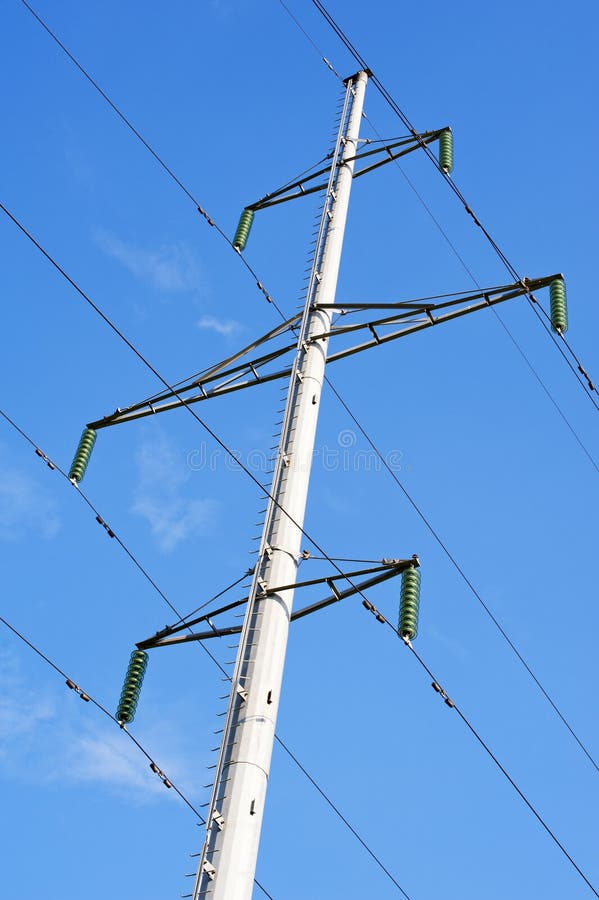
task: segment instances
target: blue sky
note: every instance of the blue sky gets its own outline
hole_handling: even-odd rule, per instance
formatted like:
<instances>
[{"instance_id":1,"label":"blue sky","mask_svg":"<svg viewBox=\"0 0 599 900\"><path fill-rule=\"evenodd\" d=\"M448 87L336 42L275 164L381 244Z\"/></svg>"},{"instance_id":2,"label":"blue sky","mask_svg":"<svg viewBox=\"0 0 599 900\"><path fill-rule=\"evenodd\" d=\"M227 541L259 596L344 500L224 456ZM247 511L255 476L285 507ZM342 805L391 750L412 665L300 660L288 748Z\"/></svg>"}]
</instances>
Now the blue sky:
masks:
<instances>
[{"instance_id":1,"label":"blue sky","mask_svg":"<svg viewBox=\"0 0 599 900\"><path fill-rule=\"evenodd\" d=\"M385 454L392 454L403 482L595 757L599 752L596 706L596 472L494 316L484 312L330 366L329 376ZM595 111L597 10L581 0L551 10L532 0L481 8L480 4L331 3L330 8L419 130L453 126L456 181L519 271L531 277L564 272L570 305L570 340L596 378L599 314L596 299L597 125ZM591 893L456 717L443 705L410 655L353 600L293 626L279 721L280 734L414 899L587 898ZM16 0L3 0L1 30L3 201L168 379L178 380L220 359L278 323L274 312L230 250ZM154 4L39 2L37 8L228 234L233 234L241 208L318 160L329 150L340 86L276 0ZM189 810L158 781L131 743L6 630L0 642L0 737L5 895L15 900L116 896L152 899L185 894L202 834ZM592 881L597 882L597 774L544 700L396 485L367 457L367 446L331 394L322 406L306 527L332 556L421 556L421 622L416 647ZM4 424L0 430L0 541L4 590L0 612L100 701L114 709L131 646L174 618L70 487ZM178 608L189 611L247 570L262 505L256 486L227 460L191 416L179 412L102 432L83 486L93 502ZM83 424L159 389L151 376L6 218L0 219L3 280L2 406L57 463L68 467ZM393 300L472 287L465 271L400 171L390 165L354 186L338 298ZM282 752L275 750L257 875L276 900L398 896L395 889ZM193 803L204 804L226 685L197 645L152 653L134 732ZM285 312L296 309L318 201L308 199L257 214L246 255ZM499 312L591 454L599 454L594 410L522 299ZM505 271L428 161L415 153L401 166L481 284L505 284ZM201 405L197 411L250 466L272 442L280 389L276 384ZM350 75L357 67L306 0L288 3L337 70ZM369 119L386 138L406 133L370 85L365 103ZM397 616L398 585L392 581L370 595L391 620ZM326 571L314 561L301 567L307 578ZM212 649L223 663L235 652L220 644Z\"/></svg>"}]
</instances>

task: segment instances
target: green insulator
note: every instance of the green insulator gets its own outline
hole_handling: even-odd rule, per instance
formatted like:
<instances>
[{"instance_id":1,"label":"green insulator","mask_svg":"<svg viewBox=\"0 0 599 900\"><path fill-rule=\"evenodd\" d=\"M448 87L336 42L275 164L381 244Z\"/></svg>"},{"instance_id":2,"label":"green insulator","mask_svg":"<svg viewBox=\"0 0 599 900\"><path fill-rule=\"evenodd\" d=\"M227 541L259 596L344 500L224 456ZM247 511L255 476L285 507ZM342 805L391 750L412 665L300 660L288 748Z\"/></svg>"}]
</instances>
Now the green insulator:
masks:
<instances>
[{"instance_id":1,"label":"green insulator","mask_svg":"<svg viewBox=\"0 0 599 900\"><path fill-rule=\"evenodd\" d=\"M406 637L411 640L415 638L417 634L420 593L420 569L411 566L402 573L402 578L400 596L400 604L398 630L401 637Z\"/></svg>"},{"instance_id":2,"label":"green insulator","mask_svg":"<svg viewBox=\"0 0 599 900\"><path fill-rule=\"evenodd\" d=\"M129 724L134 718L148 661L148 654L141 650L134 650L131 655L116 713L116 718L120 723Z\"/></svg>"},{"instance_id":3,"label":"green insulator","mask_svg":"<svg viewBox=\"0 0 599 900\"><path fill-rule=\"evenodd\" d=\"M566 291L565 284L563 278L555 278L550 285L550 304L551 322L553 331L560 333L566 333L568 326Z\"/></svg>"},{"instance_id":4,"label":"green insulator","mask_svg":"<svg viewBox=\"0 0 599 900\"><path fill-rule=\"evenodd\" d=\"M452 172L453 168L453 135L451 129L447 129L442 131L439 137L439 163L442 170L448 174Z\"/></svg>"},{"instance_id":5,"label":"green insulator","mask_svg":"<svg viewBox=\"0 0 599 900\"><path fill-rule=\"evenodd\" d=\"M96 431L86 427L83 432L69 472L69 478L79 483L83 478L89 462L96 439Z\"/></svg>"},{"instance_id":6,"label":"green insulator","mask_svg":"<svg viewBox=\"0 0 599 900\"><path fill-rule=\"evenodd\" d=\"M240 217L239 222L233 241L233 247L239 251L244 250L249 236L254 217L254 211L249 209L244 209Z\"/></svg>"}]
</instances>

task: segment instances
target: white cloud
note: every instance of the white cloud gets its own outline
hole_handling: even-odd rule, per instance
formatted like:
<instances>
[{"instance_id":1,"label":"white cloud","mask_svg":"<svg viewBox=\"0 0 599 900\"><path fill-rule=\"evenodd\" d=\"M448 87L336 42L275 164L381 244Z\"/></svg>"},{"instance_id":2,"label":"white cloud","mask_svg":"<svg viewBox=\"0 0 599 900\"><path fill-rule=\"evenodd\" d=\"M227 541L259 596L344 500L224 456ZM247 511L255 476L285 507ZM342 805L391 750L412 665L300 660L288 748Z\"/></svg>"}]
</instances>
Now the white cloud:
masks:
<instances>
[{"instance_id":1,"label":"white cloud","mask_svg":"<svg viewBox=\"0 0 599 900\"><path fill-rule=\"evenodd\" d=\"M118 791L124 790L139 795L139 799L147 799L148 792L152 794L163 794L164 786L150 769L133 743L117 732L109 733L96 727L77 734L70 740L64 765L70 779L76 783L86 783L102 784Z\"/></svg>"},{"instance_id":2,"label":"white cloud","mask_svg":"<svg viewBox=\"0 0 599 900\"><path fill-rule=\"evenodd\" d=\"M211 316L203 316L198 320L197 325L200 329L213 331L220 335L228 338L236 335L243 330L242 324L234 320L226 320Z\"/></svg>"},{"instance_id":3,"label":"white cloud","mask_svg":"<svg viewBox=\"0 0 599 900\"><path fill-rule=\"evenodd\" d=\"M0 652L0 756L3 776L40 786L58 783L62 785L96 785L137 802L173 798L174 792L166 789L158 777L150 769L148 760L117 726L107 720L89 718L97 712L91 704L82 703L72 691L61 689L51 681L34 690L23 677L17 655L5 650ZM158 744L162 745L158 763L175 783L191 781L192 765L185 762L174 746L172 737L167 738L165 747L165 735L171 735L171 729L166 728L156 734L136 732L137 739L150 751Z\"/></svg>"},{"instance_id":4,"label":"white cloud","mask_svg":"<svg viewBox=\"0 0 599 900\"><path fill-rule=\"evenodd\" d=\"M37 730L40 725L55 718L55 704L49 696L29 689L20 675L16 657L7 650L1 650L0 655L0 758L4 758L9 751L13 742L21 744L23 740Z\"/></svg>"},{"instance_id":5,"label":"white cloud","mask_svg":"<svg viewBox=\"0 0 599 900\"><path fill-rule=\"evenodd\" d=\"M206 533L215 517L218 505L214 500L189 497L190 491L183 492L191 474L185 456L176 452L173 445L160 433L151 440L144 443L137 454L139 477L131 510L146 520L160 549L165 552L170 552L181 542L194 535Z\"/></svg>"},{"instance_id":6,"label":"white cloud","mask_svg":"<svg viewBox=\"0 0 599 900\"><path fill-rule=\"evenodd\" d=\"M60 529L60 520L55 501L47 495L43 487L33 478L5 462L0 468L0 540L12 541L20 540L31 531L35 531L44 538L53 538Z\"/></svg>"},{"instance_id":7,"label":"white cloud","mask_svg":"<svg viewBox=\"0 0 599 900\"><path fill-rule=\"evenodd\" d=\"M200 268L191 251L182 244L164 244L156 249L144 249L125 242L115 235L101 228L95 235L96 243L107 255L117 260L132 274L159 290L170 293L197 290L201 287Z\"/></svg>"}]
</instances>

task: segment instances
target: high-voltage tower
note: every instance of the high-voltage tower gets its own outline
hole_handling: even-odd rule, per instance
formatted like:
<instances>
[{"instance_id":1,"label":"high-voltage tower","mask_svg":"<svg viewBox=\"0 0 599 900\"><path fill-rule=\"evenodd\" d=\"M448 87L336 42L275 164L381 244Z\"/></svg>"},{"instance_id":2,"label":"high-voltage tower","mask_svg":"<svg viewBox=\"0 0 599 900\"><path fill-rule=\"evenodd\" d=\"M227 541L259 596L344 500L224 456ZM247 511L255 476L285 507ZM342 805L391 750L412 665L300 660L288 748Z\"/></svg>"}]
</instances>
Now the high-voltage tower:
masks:
<instances>
[{"instance_id":1,"label":"high-voltage tower","mask_svg":"<svg viewBox=\"0 0 599 900\"><path fill-rule=\"evenodd\" d=\"M347 79L335 145L324 166L245 207L232 244L239 253L244 249L257 211L317 192L325 192L303 310L228 358L176 386L90 423L83 434L69 475L75 484L83 478L98 430L287 377L288 391L259 550L248 596L192 619L187 618L138 643L131 658L116 716L124 727L133 719L146 666L147 650L190 641L239 634L239 644L208 810L205 835L192 894L193 900L251 900L290 625L292 621L400 575L402 579L398 633L408 643L416 636L420 583L419 558L383 559L378 566L306 581L297 581L304 517L326 364L478 310L549 287L552 325L557 332L567 330L565 286L561 274L470 292L383 303L336 303L336 290L352 180L438 140L440 167L449 174L453 164L452 132L446 127L365 149L359 135L368 71L361 71ZM295 589L317 585L327 586L329 592L323 600L293 612ZM244 624L216 628L213 619L245 604ZM343 322L344 313L354 314L350 325ZM206 628L195 633L190 629L203 622ZM291 357L281 369L277 367L284 356ZM254 355L262 345L268 345L266 352ZM358 344L352 343L354 337L366 336Z\"/></svg>"}]
</instances>

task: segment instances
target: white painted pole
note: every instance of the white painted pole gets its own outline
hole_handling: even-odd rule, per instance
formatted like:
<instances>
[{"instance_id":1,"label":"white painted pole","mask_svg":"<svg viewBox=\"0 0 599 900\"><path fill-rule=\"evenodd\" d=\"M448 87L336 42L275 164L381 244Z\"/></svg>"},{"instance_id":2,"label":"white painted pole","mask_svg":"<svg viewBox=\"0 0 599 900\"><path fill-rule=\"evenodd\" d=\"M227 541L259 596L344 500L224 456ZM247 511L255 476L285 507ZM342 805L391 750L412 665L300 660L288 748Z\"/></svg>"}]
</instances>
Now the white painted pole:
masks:
<instances>
[{"instance_id":1,"label":"white painted pole","mask_svg":"<svg viewBox=\"0 0 599 900\"><path fill-rule=\"evenodd\" d=\"M249 603L239 649L207 827L207 839L202 852L193 897L215 900L251 900L283 672L293 596L293 589ZM309 293L296 365L292 373L272 493L276 502L269 500L254 588L258 595L264 587L295 583L326 360L328 340L307 343L306 336L330 331L332 310L311 310L313 302L334 304L354 165L368 74L362 71L348 81L347 118L340 125L338 145L342 147L341 162L330 183L330 195L325 202L322 225L323 247L314 272L314 290Z\"/></svg>"}]
</instances>

